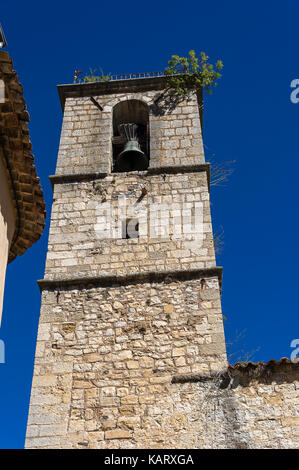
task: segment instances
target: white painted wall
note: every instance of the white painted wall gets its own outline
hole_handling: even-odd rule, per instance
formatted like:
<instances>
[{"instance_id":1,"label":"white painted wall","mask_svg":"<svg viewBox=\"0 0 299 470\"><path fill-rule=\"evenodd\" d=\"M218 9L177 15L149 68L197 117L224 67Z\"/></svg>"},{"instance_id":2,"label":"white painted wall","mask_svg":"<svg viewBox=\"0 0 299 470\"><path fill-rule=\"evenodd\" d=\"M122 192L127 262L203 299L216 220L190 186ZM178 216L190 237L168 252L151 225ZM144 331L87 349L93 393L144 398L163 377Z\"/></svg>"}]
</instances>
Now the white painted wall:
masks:
<instances>
[{"instance_id":1,"label":"white painted wall","mask_svg":"<svg viewBox=\"0 0 299 470\"><path fill-rule=\"evenodd\" d=\"M4 165L0 157L0 326L1 324L3 299L6 269L10 245L14 234L16 224L15 221L14 209L7 178L7 172Z\"/></svg>"}]
</instances>

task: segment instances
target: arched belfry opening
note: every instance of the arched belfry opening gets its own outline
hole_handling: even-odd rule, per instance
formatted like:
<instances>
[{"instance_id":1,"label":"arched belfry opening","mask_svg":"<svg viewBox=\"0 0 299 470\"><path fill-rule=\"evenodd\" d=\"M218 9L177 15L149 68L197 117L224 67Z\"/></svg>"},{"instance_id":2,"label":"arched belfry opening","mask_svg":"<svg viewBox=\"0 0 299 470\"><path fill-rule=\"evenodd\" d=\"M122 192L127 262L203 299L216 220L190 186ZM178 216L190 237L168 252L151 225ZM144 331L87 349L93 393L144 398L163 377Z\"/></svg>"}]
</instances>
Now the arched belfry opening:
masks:
<instances>
[{"instance_id":1,"label":"arched belfry opening","mask_svg":"<svg viewBox=\"0 0 299 470\"><path fill-rule=\"evenodd\" d=\"M113 157L113 172L132 171L142 171L147 169L149 164L150 151L149 140L149 110L147 104L139 100L134 99L122 101L115 105L113 109L113 135L112 139Z\"/></svg>"}]
</instances>

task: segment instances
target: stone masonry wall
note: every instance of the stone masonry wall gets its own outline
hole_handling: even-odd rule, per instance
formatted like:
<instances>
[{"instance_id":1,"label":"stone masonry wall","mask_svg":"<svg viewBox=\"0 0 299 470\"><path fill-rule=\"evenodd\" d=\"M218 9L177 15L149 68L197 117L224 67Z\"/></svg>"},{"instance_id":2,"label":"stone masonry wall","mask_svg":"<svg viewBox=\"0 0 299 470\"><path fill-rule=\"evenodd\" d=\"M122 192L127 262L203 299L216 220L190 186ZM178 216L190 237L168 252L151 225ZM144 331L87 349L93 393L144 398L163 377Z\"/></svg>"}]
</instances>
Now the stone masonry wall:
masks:
<instances>
[{"instance_id":1,"label":"stone masonry wall","mask_svg":"<svg viewBox=\"0 0 299 470\"><path fill-rule=\"evenodd\" d=\"M206 414L207 434L210 442L205 441L205 445L214 448L235 448L268 449L299 448L299 412L298 408L299 390L299 364L292 363L289 359L283 358L279 362L272 360L266 364L260 363L254 364L250 363L231 366L221 375L216 376L204 384L199 385L199 389L206 388L206 399L209 403L206 407Z\"/></svg>"},{"instance_id":2,"label":"stone masonry wall","mask_svg":"<svg viewBox=\"0 0 299 470\"><path fill-rule=\"evenodd\" d=\"M91 102L90 96L68 97L72 94L88 95L89 85L64 86L66 101L56 174L54 178L54 194L45 277L41 282L42 301L26 441L26 448L187 448L289 448L298 446L298 370L291 366L286 371L281 364L277 370L265 369L265 374L251 376L249 367L242 369L227 367L220 297L220 269L216 267L211 223L207 168L204 159L198 103L194 93L188 102L167 106L167 96L157 101L161 91L149 91L149 83L138 81L131 87L140 90L145 83L145 91L130 94L130 83L98 85L102 92L91 94L102 107L102 112ZM140 99L149 106L150 166L147 172L111 173L112 157L112 118L114 105L128 99ZM120 229L123 218L136 217L139 222L139 239L123 239L120 232L103 236L104 208L114 209L110 219ZM178 223L177 212L170 213L169 236L149 232L149 215L153 205L160 206L164 204L179 212L185 218ZM176 237L178 225L183 230L190 225L194 214L202 223L202 237L187 236L183 231ZM115 213L120 200L124 198L133 212ZM155 229L169 214L164 207L156 219ZM109 86L121 92L109 95ZM203 210L195 214L196 205ZM92 84L93 91L97 91L97 84Z\"/></svg>"},{"instance_id":3,"label":"stone masonry wall","mask_svg":"<svg viewBox=\"0 0 299 470\"><path fill-rule=\"evenodd\" d=\"M263 365L252 371L248 365L237 370L226 367L222 320L219 305L218 282L216 278L205 278L205 285L198 280L163 283L149 283L101 288L79 288L75 286L57 291L44 291L43 295L26 444L26 448L179 448L298 448L298 426L299 364L278 364L274 369Z\"/></svg>"},{"instance_id":4,"label":"stone masonry wall","mask_svg":"<svg viewBox=\"0 0 299 470\"><path fill-rule=\"evenodd\" d=\"M215 259L209 202L208 182L206 172L201 172L155 175L120 173L98 180L55 185L48 250L45 274L46 279L117 274L127 274L153 271L198 269L215 266ZM110 224L109 208L111 204L113 208L112 218L117 229L128 214L139 219L139 239L122 239L121 231L112 237L110 232L102 233L104 224ZM166 207L162 211L155 212L155 218L158 225L165 221L167 213L169 214L169 237L161 237L157 231L150 233L149 216L154 204ZM183 233L184 230L189 231L188 224L194 227L194 217L191 221L191 215L195 204L199 204L200 214L198 220L202 233L199 238ZM128 208L119 215L117 207L122 196L126 196L126 204ZM178 236L173 233L178 227L178 223L174 226L176 216L175 207L181 218L179 222L181 232ZM167 211L167 206L175 209Z\"/></svg>"},{"instance_id":5,"label":"stone masonry wall","mask_svg":"<svg viewBox=\"0 0 299 470\"><path fill-rule=\"evenodd\" d=\"M142 93L122 93L93 96L103 108L102 112L92 103L89 97L71 98L66 98L56 174L73 174L97 172L102 173L110 173L112 164L112 125L113 107L122 100L136 99L144 102L149 106L150 160L150 167L181 165L192 165L204 162L204 157L199 112L196 94L191 95L189 101L182 101L173 109L168 109L154 103L155 99L162 92L146 91Z\"/></svg>"},{"instance_id":6,"label":"stone masonry wall","mask_svg":"<svg viewBox=\"0 0 299 470\"><path fill-rule=\"evenodd\" d=\"M270 373L266 381L262 381L256 380L245 386L238 385L232 393L236 404L236 414L237 420L235 428L235 436L241 436L244 443L250 448L299 448L299 367L296 371L285 374L277 373L274 374Z\"/></svg>"},{"instance_id":7,"label":"stone masonry wall","mask_svg":"<svg viewBox=\"0 0 299 470\"><path fill-rule=\"evenodd\" d=\"M41 282L42 300L26 445L32 447L94 448L171 446L194 445L199 439L192 429L192 416L188 419L180 414L182 396L171 382L174 375L196 373L211 374L227 366L220 300L219 272L216 268L210 212L207 167L204 160L197 96L192 93L189 100L170 105L165 94L158 102L161 91L144 91L138 93L92 94L103 108L102 112L92 103L89 96L66 98L62 131L54 187L54 194L45 277ZM149 108L150 166L148 172L112 173L112 131L113 107L122 100L141 99ZM124 220L137 217L139 224L139 238L123 239L121 233L102 233L112 220L120 230ZM120 213L115 211L124 199L128 209ZM159 208L154 215L154 224L149 220L153 207ZM158 227L166 220L166 233L162 234ZM181 429L181 419L183 424L182 432L173 435L173 429ZM104 218L106 208L114 212ZM194 398L189 393L190 408ZM194 233L194 221L199 223Z\"/></svg>"},{"instance_id":8,"label":"stone masonry wall","mask_svg":"<svg viewBox=\"0 0 299 470\"><path fill-rule=\"evenodd\" d=\"M191 389L187 394L171 382L173 374L203 373L210 374L226 367L226 356L219 293L218 278L203 278L183 281L161 282L145 282L140 284L90 288L80 288L72 287L55 291L43 291L41 315L39 329L27 435L26 447L101 448L185 447L197 445L199 438L192 410L196 410L196 393Z\"/></svg>"}]
</instances>

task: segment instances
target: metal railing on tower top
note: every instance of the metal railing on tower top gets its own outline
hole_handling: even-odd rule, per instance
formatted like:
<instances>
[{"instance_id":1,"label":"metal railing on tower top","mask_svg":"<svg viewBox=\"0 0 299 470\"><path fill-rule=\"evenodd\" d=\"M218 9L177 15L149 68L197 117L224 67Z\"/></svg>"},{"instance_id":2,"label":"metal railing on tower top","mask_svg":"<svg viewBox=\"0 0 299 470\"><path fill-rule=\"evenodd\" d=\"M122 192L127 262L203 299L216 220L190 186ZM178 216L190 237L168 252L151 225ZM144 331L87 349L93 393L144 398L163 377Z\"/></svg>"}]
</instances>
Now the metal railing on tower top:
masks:
<instances>
[{"instance_id":1,"label":"metal railing on tower top","mask_svg":"<svg viewBox=\"0 0 299 470\"><path fill-rule=\"evenodd\" d=\"M123 80L127 80L139 78L144 78L161 77L165 76L165 71L160 71L158 72L153 72L137 73L115 74L111 75L109 74L97 77L98 76L90 76L90 80L85 80L83 76L81 79L78 75L74 83L102 82L113 81Z\"/></svg>"},{"instance_id":2,"label":"metal railing on tower top","mask_svg":"<svg viewBox=\"0 0 299 470\"><path fill-rule=\"evenodd\" d=\"M147 78L156 77L165 76L165 72L164 71L160 71L158 72L152 72L138 73L118 74L112 75L110 76L110 80L123 80L128 79L143 78Z\"/></svg>"}]
</instances>

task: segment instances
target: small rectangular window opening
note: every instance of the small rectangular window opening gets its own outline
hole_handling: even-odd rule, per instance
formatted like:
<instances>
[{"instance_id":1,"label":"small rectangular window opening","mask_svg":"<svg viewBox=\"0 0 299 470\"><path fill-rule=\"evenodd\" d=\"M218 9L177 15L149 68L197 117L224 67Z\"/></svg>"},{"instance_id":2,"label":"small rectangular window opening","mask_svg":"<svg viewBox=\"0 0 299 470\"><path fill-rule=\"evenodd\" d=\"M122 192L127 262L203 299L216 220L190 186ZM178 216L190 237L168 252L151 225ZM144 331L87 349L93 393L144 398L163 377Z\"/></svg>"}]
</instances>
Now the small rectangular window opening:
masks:
<instances>
[{"instance_id":1,"label":"small rectangular window opening","mask_svg":"<svg viewBox=\"0 0 299 470\"><path fill-rule=\"evenodd\" d=\"M122 223L122 238L124 239L139 238L139 222L137 218L132 218L128 219L125 219Z\"/></svg>"}]
</instances>

